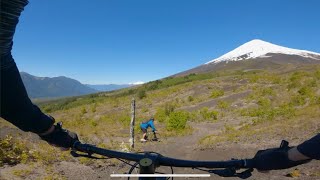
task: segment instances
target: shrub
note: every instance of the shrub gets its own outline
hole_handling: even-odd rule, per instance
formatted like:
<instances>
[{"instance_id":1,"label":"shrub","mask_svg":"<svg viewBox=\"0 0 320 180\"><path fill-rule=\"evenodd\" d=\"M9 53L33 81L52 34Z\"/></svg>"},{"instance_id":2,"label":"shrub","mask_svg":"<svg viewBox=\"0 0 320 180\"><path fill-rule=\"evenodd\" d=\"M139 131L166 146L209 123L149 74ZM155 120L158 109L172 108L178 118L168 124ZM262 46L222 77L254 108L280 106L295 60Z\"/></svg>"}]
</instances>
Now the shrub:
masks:
<instances>
[{"instance_id":1,"label":"shrub","mask_svg":"<svg viewBox=\"0 0 320 180\"><path fill-rule=\"evenodd\" d=\"M94 103L91 108L91 110L94 114L96 111L96 105L97 107L96 103Z\"/></svg>"},{"instance_id":2,"label":"shrub","mask_svg":"<svg viewBox=\"0 0 320 180\"><path fill-rule=\"evenodd\" d=\"M197 121L198 113L195 111L191 112L189 112L189 120L192 121Z\"/></svg>"},{"instance_id":3,"label":"shrub","mask_svg":"<svg viewBox=\"0 0 320 180\"><path fill-rule=\"evenodd\" d=\"M135 93L136 92L132 89L129 89L127 93L129 94L127 95L131 95Z\"/></svg>"},{"instance_id":4,"label":"shrub","mask_svg":"<svg viewBox=\"0 0 320 180\"><path fill-rule=\"evenodd\" d=\"M165 115L168 116L173 112L174 112L174 111L176 107L177 106L173 103L166 103L165 106Z\"/></svg>"},{"instance_id":5,"label":"shrub","mask_svg":"<svg viewBox=\"0 0 320 180\"><path fill-rule=\"evenodd\" d=\"M147 84L148 86L148 90L155 90L159 88L162 83L162 81L161 80L158 80L151 82Z\"/></svg>"},{"instance_id":6,"label":"shrub","mask_svg":"<svg viewBox=\"0 0 320 180\"><path fill-rule=\"evenodd\" d=\"M28 160L33 158L32 151L29 151L27 147L22 143L13 141L12 136L7 136L3 139L0 139L0 166L2 166L6 164L11 165L15 165L21 163L26 163L27 161Z\"/></svg>"},{"instance_id":7,"label":"shrub","mask_svg":"<svg viewBox=\"0 0 320 180\"><path fill-rule=\"evenodd\" d=\"M271 76L271 82L274 84L280 84L282 80L281 78L275 75Z\"/></svg>"},{"instance_id":8,"label":"shrub","mask_svg":"<svg viewBox=\"0 0 320 180\"><path fill-rule=\"evenodd\" d=\"M14 175L22 178L25 178L32 173L32 170L30 169L17 169L12 171Z\"/></svg>"},{"instance_id":9,"label":"shrub","mask_svg":"<svg viewBox=\"0 0 320 180\"><path fill-rule=\"evenodd\" d=\"M256 117L260 119L258 120L272 120L278 117L289 118L294 116L295 114L294 108L289 104L284 104L277 107L274 107L274 108L270 106L266 107L264 106L256 108L248 109L244 109L241 111L241 115L245 116Z\"/></svg>"},{"instance_id":10,"label":"shrub","mask_svg":"<svg viewBox=\"0 0 320 180\"><path fill-rule=\"evenodd\" d=\"M311 96L312 94L312 89L309 87L303 87L299 89L298 92L300 95L305 96Z\"/></svg>"},{"instance_id":11,"label":"shrub","mask_svg":"<svg viewBox=\"0 0 320 180\"><path fill-rule=\"evenodd\" d=\"M209 97L213 98L216 98L224 95L224 91L220 89L216 89L211 92L211 96Z\"/></svg>"},{"instance_id":12,"label":"shrub","mask_svg":"<svg viewBox=\"0 0 320 180\"><path fill-rule=\"evenodd\" d=\"M158 109L157 110L155 114L155 119L159 121L160 122L165 122L166 121L168 116L166 114L165 109L160 108Z\"/></svg>"},{"instance_id":13,"label":"shrub","mask_svg":"<svg viewBox=\"0 0 320 180\"><path fill-rule=\"evenodd\" d=\"M81 114L86 114L87 112L86 108L84 107L82 107L81 112Z\"/></svg>"},{"instance_id":14,"label":"shrub","mask_svg":"<svg viewBox=\"0 0 320 180\"><path fill-rule=\"evenodd\" d=\"M53 111L52 107L48 106L44 106L46 107L43 107L43 111L46 113L50 113L53 112Z\"/></svg>"},{"instance_id":15,"label":"shrub","mask_svg":"<svg viewBox=\"0 0 320 180\"><path fill-rule=\"evenodd\" d=\"M259 105L265 107L267 107L271 105L271 103L270 99L266 98L260 98L257 103Z\"/></svg>"},{"instance_id":16,"label":"shrub","mask_svg":"<svg viewBox=\"0 0 320 180\"><path fill-rule=\"evenodd\" d=\"M314 76L318 79L320 79L320 70L317 70L314 74Z\"/></svg>"},{"instance_id":17,"label":"shrub","mask_svg":"<svg viewBox=\"0 0 320 180\"><path fill-rule=\"evenodd\" d=\"M189 117L187 112L183 111L178 111L176 112L172 112L169 117L167 122L166 125L167 130L172 131L172 130L176 130L176 131L185 129L188 118Z\"/></svg>"},{"instance_id":18,"label":"shrub","mask_svg":"<svg viewBox=\"0 0 320 180\"><path fill-rule=\"evenodd\" d=\"M227 124L224 124L224 131L227 133L233 132L237 130L232 126Z\"/></svg>"},{"instance_id":19,"label":"shrub","mask_svg":"<svg viewBox=\"0 0 320 180\"><path fill-rule=\"evenodd\" d=\"M217 104L217 107L221 109L226 109L231 105L229 103L225 101L219 100Z\"/></svg>"},{"instance_id":20,"label":"shrub","mask_svg":"<svg viewBox=\"0 0 320 180\"><path fill-rule=\"evenodd\" d=\"M262 94L263 96L268 95L274 95L274 91L273 91L272 87L270 87L262 89L261 95Z\"/></svg>"},{"instance_id":21,"label":"shrub","mask_svg":"<svg viewBox=\"0 0 320 180\"><path fill-rule=\"evenodd\" d=\"M138 98L141 99L142 99L146 97L146 91L144 90L140 90L138 93Z\"/></svg>"},{"instance_id":22,"label":"shrub","mask_svg":"<svg viewBox=\"0 0 320 180\"><path fill-rule=\"evenodd\" d=\"M305 104L306 102L306 98L305 97L300 95L295 95L297 96L293 96L291 99L291 100L290 104L296 106L301 106Z\"/></svg>"},{"instance_id":23,"label":"shrub","mask_svg":"<svg viewBox=\"0 0 320 180\"><path fill-rule=\"evenodd\" d=\"M188 96L188 101L190 102L194 101L194 98L192 96Z\"/></svg>"},{"instance_id":24,"label":"shrub","mask_svg":"<svg viewBox=\"0 0 320 180\"><path fill-rule=\"evenodd\" d=\"M297 106L301 106L305 104L306 104L308 99L312 102L310 103L314 103L315 97L315 95L311 87L307 86L303 86L305 87L301 87L298 91L297 90L298 94L294 96L292 96L290 103L292 105Z\"/></svg>"},{"instance_id":25,"label":"shrub","mask_svg":"<svg viewBox=\"0 0 320 180\"><path fill-rule=\"evenodd\" d=\"M312 87L317 87L318 83L317 85L317 80L315 78L311 79L307 84L306 82L307 86Z\"/></svg>"},{"instance_id":26,"label":"shrub","mask_svg":"<svg viewBox=\"0 0 320 180\"><path fill-rule=\"evenodd\" d=\"M291 75L290 80L292 82L301 80L303 77L307 76L307 73L305 72L299 71L301 72L296 72Z\"/></svg>"},{"instance_id":27,"label":"shrub","mask_svg":"<svg viewBox=\"0 0 320 180\"><path fill-rule=\"evenodd\" d=\"M149 111L150 110L146 107L144 107L141 109L141 113L142 111L144 113Z\"/></svg>"},{"instance_id":28,"label":"shrub","mask_svg":"<svg viewBox=\"0 0 320 180\"><path fill-rule=\"evenodd\" d=\"M316 97L316 96L312 99L312 103L318 105L320 105L320 97Z\"/></svg>"},{"instance_id":29,"label":"shrub","mask_svg":"<svg viewBox=\"0 0 320 180\"><path fill-rule=\"evenodd\" d=\"M301 81L303 78L304 77L308 74L304 72L296 72L294 73L293 73L289 79L289 83L288 88L291 89L299 87L302 85L301 82Z\"/></svg>"},{"instance_id":30,"label":"shrub","mask_svg":"<svg viewBox=\"0 0 320 180\"><path fill-rule=\"evenodd\" d=\"M200 114L204 120L208 120L212 119L213 120L217 120L218 112L216 111L208 111L210 110L206 107L205 107L200 110Z\"/></svg>"},{"instance_id":31,"label":"shrub","mask_svg":"<svg viewBox=\"0 0 320 180\"><path fill-rule=\"evenodd\" d=\"M121 122L123 125L128 126L129 126L131 121L131 119L129 115L125 114L120 114L119 116L118 114L116 118L120 121L118 122Z\"/></svg>"},{"instance_id":32,"label":"shrub","mask_svg":"<svg viewBox=\"0 0 320 180\"><path fill-rule=\"evenodd\" d=\"M289 90L292 89L296 88L301 86L301 85L300 81L294 81L290 83L289 83L287 87Z\"/></svg>"},{"instance_id":33,"label":"shrub","mask_svg":"<svg viewBox=\"0 0 320 180\"><path fill-rule=\"evenodd\" d=\"M256 83L259 79L260 77L257 75L252 75L249 80L250 83Z\"/></svg>"},{"instance_id":34,"label":"shrub","mask_svg":"<svg viewBox=\"0 0 320 180\"><path fill-rule=\"evenodd\" d=\"M87 121L90 122L91 126L96 127L98 125L97 121L92 119L93 120Z\"/></svg>"},{"instance_id":35,"label":"shrub","mask_svg":"<svg viewBox=\"0 0 320 180\"><path fill-rule=\"evenodd\" d=\"M297 178L301 176L301 175L300 171L297 169L294 170L285 176L288 176L286 177Z\"/></svg>"}]
</instances>

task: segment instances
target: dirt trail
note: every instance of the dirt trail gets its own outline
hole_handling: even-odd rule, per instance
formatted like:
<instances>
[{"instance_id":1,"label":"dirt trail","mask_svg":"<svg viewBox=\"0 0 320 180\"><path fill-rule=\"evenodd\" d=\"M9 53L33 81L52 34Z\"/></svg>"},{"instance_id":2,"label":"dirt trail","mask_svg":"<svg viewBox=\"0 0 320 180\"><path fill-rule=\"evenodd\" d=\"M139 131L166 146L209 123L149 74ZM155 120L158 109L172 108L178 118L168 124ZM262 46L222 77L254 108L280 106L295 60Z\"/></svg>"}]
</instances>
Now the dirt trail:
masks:
<instances>
[{"instance_id":1,"label":"dirt trail","mask_svg":"<svg viewBox=\"0 0 320 180\"><path fill-rule=\"evenodd\" d=\"M155 151L160 153L163 155L178 158L188 158L193 159L193 154L198 145L198 141L203 137L210 134L217 133L219 132L222 126L222 123L190 123L189 125L193 127L194 129L193 133L189 135L177 137L171 137L162 141L162 142L149 144L147 143L143 146L143 150L146 151Z\"/></svg>"},{"instance_id":2,"label":"dirt trail","mask_svg":"<svg viewBox=\"0 0 320 180\"><path fill-rule=\"evenodd\" d=\"M211 160L215 161L224 160L229 160L233 158L239 158L237 159L248 158L253 157L259 149L264 149L267 145L263 143L259 144L243 144L231 143L218 146L214 149L200 150L198 147L198 143L200 139L208 135L218 133L224 129L224 122L218 122L214 123L191 123L190 125L194 128L194 132L190 135L186 136L168 138L165 143L154 143L146 144L143 148L144 151L155 151L169 157L193 160ZM292 172L295 168L279 171L273 171L270 173L260 173L254 170L252 177L249 179L270 179L274 180L283 179L292 179L291 177L287 177L288 174ZM311 175L315 172L320 172L320 167L316 164L319 163L315 161L302 166L296 167L300 173L300 176L293 179L319 179L319 177ZM191 168L175 168L175 173L206 173L200 171L189 169ZM198 178L201 179L226 179L212 174L210 178ZM168 169L164 169L164 172L169 173L171 172ZM240 179L238 178L227 178L230 179ZM191 179L197 179L196 177Z\"/></svg>"},{"instance_id":3,"label":"dirt trail","mask_svg":"<svg viewBox=\"0 0 320 180\"><path fill-rule=\"evenodd\" d=\"M153 151L169 157L193 160L229 160L232 158L246 158L253 157L257 150L263 149L267 146L263 143L257 144L250 144L224 143L217 146L213 149L200 150L198 147L199 140L207 135L219 133L223 129L226 122L220 121L213 123L190 123L189 125L195 129L191 135L176 137L172 137L165 139L163 139L159 142L149 142L142 145L142 151ZM126 173L131 168L121 163L116 165L111 163L100 161L100 166L85 165L75 161L71 162L58 162L52 165L53 171L69 180L88 179L112 179L109 174L116 173ZM46 168L35 165L31 174L27 177L18 177L10 174L10 171L28 169L25 165L19 165L17 166L0 168L0 179L34 179L47 176L43 168ZM305 165L297 167L300 173L299 177L294 179L319 179L319 174L314 172L320 172L320 167L317 161L315 161ZM291 178L285 176L296 168L286 169L288 170L277 171L273 171L269 174L259 173L255 170L251 179L270 179L274 180L283 179L293 179ZM174 173L207 173L187 168L174 168ZM194 179L225 179L212 174L210 178L191 178ZM171 173L169 168L164 167L159 169L160 172ZM229 179L239 179L237 178L226 178Z\"/></svg>"}]
</instances>

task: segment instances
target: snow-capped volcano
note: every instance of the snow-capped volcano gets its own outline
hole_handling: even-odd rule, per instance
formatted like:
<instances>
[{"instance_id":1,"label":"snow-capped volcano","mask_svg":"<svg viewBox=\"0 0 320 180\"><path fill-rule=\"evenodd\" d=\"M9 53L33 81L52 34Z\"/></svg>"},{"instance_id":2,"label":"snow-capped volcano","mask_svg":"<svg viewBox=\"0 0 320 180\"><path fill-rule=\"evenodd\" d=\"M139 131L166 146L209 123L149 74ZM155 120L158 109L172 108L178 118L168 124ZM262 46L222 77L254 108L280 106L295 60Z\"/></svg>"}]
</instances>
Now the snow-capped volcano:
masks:
<instances>
[{"instance_id":1,"label":"snow-capped volcano","mask_svg":"<svg viewBox=\"0 0 320 180\"><path fill-rule=\"evenodd\" d=\"M293 49L277 45L267 42L260 40L257 39L250 41L229 52L220 57L210 61L204 64L216 63L224 61L236 61L250 59L256 58L260 58L269 57L265 55L272 53L277 54L298 55L304 57L313 59L318 60L320 60L320 54L318 53L313 52L304 50Z\"/></svg>"}]
</instances>

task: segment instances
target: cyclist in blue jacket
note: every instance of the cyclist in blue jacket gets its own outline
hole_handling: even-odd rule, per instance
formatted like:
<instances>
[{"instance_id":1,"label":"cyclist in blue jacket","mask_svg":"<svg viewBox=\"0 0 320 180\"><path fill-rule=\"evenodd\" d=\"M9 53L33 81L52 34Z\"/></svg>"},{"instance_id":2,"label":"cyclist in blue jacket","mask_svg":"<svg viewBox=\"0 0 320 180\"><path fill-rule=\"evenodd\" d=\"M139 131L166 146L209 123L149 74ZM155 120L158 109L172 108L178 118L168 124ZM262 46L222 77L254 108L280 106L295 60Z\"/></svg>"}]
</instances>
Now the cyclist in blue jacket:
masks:
<instances>
[{"instance_id":1,"label":"cyclist in blue jacket","mask_svg":"<svg viewBox=\"0 0 320 180\"><path fill-rule=\"evenodd\" d=\"M143 133L143 139L142 137L141 141L146 141L147 139L147 129L150 127L155 134L156 130L156 129L154 125L154 119L152 116L149 120L145 121L140 124L140 127Z\"/></svg>"}]
</instances>

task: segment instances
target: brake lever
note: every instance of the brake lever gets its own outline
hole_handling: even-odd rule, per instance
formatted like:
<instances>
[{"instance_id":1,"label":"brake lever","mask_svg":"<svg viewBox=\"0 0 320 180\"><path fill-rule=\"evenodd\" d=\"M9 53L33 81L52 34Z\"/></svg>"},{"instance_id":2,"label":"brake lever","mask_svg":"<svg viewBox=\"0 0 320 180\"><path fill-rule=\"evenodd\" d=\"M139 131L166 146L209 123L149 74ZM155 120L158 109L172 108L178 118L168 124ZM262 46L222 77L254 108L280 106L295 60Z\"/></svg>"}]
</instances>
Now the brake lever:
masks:
<instances>
[{"instance_id":1,"label":"brake lever","mask_svg":"<svg viewBox=\"0 0 320 180\"><path fill-rule=\"evenodd\" d=\"M250 177L251 177L253 170L253 168L250 168L241 172L240 173L236 172L236 168L227 168L225 169L214 170L210 170L207 172L212 173L218 175L222 177L237 177L242 179L246 179Z\"/></svg>"},{"instance_id":2,"label":"brake lever","mask_svg":"<svg viewBox=\"0 0 320 180\"><path fill-rule=\"evenodd\" d=\"M234 177L234 176L236 173L236 169L234 168L227 168L223 169L213 170L208 170L209 173L212 173L218 175L222 177Z\"/></svg>"},{"instance_id":3,"label":"brake lever","mask_svg":"<svg viewBox=\"0 0 320 180\"><path fill-rule=\"evenodd\" d=\"M239 176L236 176L242 179L246 179L252 176L252 172L255 170L253 168L249 168L251 169L248 169L242 172L236 174Z\"/></svg>"}]
</instances>

